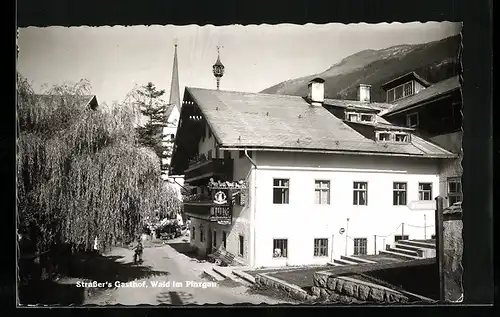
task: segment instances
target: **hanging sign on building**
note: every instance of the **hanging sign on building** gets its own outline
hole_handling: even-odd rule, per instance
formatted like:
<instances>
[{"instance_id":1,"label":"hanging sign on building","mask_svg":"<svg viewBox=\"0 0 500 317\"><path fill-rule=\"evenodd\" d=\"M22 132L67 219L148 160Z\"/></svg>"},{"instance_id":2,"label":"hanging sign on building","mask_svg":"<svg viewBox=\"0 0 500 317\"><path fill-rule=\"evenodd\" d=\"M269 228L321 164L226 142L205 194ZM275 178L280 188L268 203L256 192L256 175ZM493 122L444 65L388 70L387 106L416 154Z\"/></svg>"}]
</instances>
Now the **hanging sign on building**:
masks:
<instances>
[{"instance_id":1,"label":"hanging sign on building","mask_svg":"<svg viewBox=\"0 0 500 317\"><path fill-rule=\"evenodd\" d=\"M215 205L211 207L210 214L210 221L219 223L220 224L230 224L232 219L232 209L231 211L232 206L221 206Z\"/></svg>"},{"instance_id":2,"label":"hanging sign on building","mask_svg":"<svg viewBox=\"0 0 500 317\"><path fill-rule=\"evenodd\" d=\"M231 189L225 186L216 186L213 185L209 187L212 193L212 205L210 208L210 221L220 223L218 224L225 225L230 224L232 220L232 196Z\"/></svg>"},{"instance_id":3,"label":"hanging sign on building","mask_svg":"<svg viewBox=\"0 0 500 317\"><path fill-rule=\"evenodd\" d=\"M228 199L227 191L219 190L217 191L215 191L214 196L214 201L213 199L214 204L220 205L224 205L228 204L228 202L227 197Z\"/></svg>"}]
</instances>

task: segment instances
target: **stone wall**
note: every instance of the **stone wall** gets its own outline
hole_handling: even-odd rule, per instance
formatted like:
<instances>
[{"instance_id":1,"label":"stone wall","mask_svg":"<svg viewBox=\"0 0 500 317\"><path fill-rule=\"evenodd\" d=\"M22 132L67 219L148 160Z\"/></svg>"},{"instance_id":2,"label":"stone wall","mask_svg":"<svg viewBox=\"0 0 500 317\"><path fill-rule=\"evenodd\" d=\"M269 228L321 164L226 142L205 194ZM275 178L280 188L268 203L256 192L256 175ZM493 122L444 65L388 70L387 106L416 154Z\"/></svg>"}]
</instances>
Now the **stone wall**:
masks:
<instances>
[{"instance_id":1,"label":"stone wall","mask_svg":"<svg viewBox=\"0 0 500 317\"><path fill-rule=\"evenodd\" d=\"M314 274L314 285L312 289L313 296L318 297L325 301L349 303L362 302L389 303L406 303L409 301L408 297L397 291L378 285L358 280L344 276L334 276L333 274L326 272L319 272Z\"/></svg>"},{"instance_id":2,"label":"stone wall","mask_svg":"<svg viewBox=\"0 0 500 317\"><path fill-rule=\"evenodd\" d=\"M458 301L463 294L462 285L462 276L463 272L462 263L463 246L462 231L463 225L461 217L462 213L461 208L456 210L448 209L443 213L443 247L444 245L443 259L444 291L445 301Z\"/></svg>"},{"instance_id":3,"label":"stone wall","mask_svg":"<svg viewBox=\"0 0 500 317\"><path fill-rule=\"evenodd\" d=\"M267 274L263 273L255 275L255 283L258 287L263 288L271 288L281 290L286 293L290 297L297 300L302 301L314 301L317 297L309 295L306 291L295 285L293 285L279 279L270 276Z\"/></svg>"},{"instance_id":4,"label":"stone wall","mask_svg":"<svg viewBox=\"0 0 500 317\"><path fill-rule=\"evenodd\" d=\"M366 275L389 284L390 285L396 285L405 291L425 297L430 299L439 300L439 269L437 261L436 262L419 265L394 267L389 269L376 269L363 273ZM421 282L425 280L425 284Z\"/></svg>"}]
</instances>

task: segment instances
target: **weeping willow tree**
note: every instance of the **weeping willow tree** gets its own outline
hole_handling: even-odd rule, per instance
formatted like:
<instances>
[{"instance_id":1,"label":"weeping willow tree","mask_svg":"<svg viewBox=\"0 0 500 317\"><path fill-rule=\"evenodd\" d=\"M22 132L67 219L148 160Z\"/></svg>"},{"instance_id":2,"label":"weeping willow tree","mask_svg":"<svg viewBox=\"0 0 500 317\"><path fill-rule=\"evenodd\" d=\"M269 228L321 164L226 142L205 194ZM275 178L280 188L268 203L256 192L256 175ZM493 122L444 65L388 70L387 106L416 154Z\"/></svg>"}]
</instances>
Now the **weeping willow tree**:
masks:
<instances>
[{"instance_id":1,"label":"weeping willow tree","mask_svg":"<svg viewBox=\"0 0 500 317\"><path fill-rule=\"evenodd\" d=\"M36 242L36 248L40 251L49 249L54 243L65 242L91 248L93 240L97 237L103 247L109 247L118 242L129 242L138 232L146 218L157 216L164 217L178 212L180 204L173 189L160 178L160 160L154 151L138 145L134 124L138 114L126 105L93 109L88 107L90 85L85 80L73 85L64 85L51 88L43 95L36 95L25 78L18 74L17 130L17 172L18 228Z\"/></svg>"}]
</instances>

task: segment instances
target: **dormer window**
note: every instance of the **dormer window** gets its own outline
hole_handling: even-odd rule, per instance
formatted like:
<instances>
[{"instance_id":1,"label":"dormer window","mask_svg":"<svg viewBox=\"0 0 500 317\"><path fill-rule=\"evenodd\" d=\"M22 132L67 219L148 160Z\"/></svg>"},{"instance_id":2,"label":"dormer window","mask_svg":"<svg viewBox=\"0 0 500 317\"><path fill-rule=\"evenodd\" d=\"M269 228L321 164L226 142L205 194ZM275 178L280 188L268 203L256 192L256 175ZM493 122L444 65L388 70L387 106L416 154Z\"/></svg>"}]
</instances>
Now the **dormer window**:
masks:
<instances>
[{"instance_id":1,"label":"dormer window","mask_svg":"<svg viewBox=\"0 0 500 317\"><path fill-rule=\"evenodd\" d=\"M353 122L357 122L358 120L358 114L356 113L348 113L347 116L347 120Z\"/></svg>"},{"instance_id":2,"label":"dormer window","mask_svg":"<svg viewBox=\"0 0 500 317\"><path fill-rule=\"evenodd\" d=\"M406 143L410 141L410 135L407 133L400 131L376 131L376 140L380 142L391 142L402 143Z\"/></svg>"},{"instance_id":3,"label":"dormer window","mask_svg":"<svg viewBox=\"0 0 500 317\"><path fill-rule=\"evenodd\" d=\"M409 135L404 133L396 133L394 138L395 142L408 142L409 140Z\"/></svg>"},{"instance_id":4,"label":"dormer window","mask_svg":"<svg viewBox=\"0 0 500 317\"><path fill-rule=\"evenodd\" d=\"M374 116L371 114L361 114L361 122L373 122L373 120Z\"/></svg>"},{"instance_id":5,"label":"dormer window","mask_svg":"<svg viewBox=\"0 0 500 317\"><path fill-rule=\"evenodd\" d=\"M391 141L391 133L387 132L381 132L379 133L378 134L378 140L381 141Z\"/></svg>"},{"instance_id":6,"label":"dormer window","mask_svg":"<svg viewBox=\"0 0 500 317\"><path fill-rule=\"evenodd\" d=\"M387 91L387 102L392 102L414 94L414 81L410 81L408 82L388 90Z\"/></svg>"}]
</instances>

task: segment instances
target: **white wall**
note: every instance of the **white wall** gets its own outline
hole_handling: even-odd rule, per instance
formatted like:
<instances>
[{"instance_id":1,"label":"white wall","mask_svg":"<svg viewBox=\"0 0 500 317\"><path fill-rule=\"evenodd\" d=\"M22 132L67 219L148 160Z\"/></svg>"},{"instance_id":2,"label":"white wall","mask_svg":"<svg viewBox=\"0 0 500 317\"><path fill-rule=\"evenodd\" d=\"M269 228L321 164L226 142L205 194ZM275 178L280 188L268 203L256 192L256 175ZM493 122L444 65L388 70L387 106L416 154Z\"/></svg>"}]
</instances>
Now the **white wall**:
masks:
<instances>
[{"instance_id":1,"label":"white wall","mask_svg":"<svg viewBox=\"0 0 500 317\"><path fill-rule=\"evenodd\" d=\"M347 218L350 218L347 234L351 237L368 238L368 254L374 254L375 235L382 236L390 235L386 238L377 238L377 250L383 249L385 244L392 244L394 234L401 234L400 224L405 222L404 235L410 234L410 239L424 239L424 228L416 228L411 226L430 226L434 224L434 201L418 203L418 182L429 182L433 184L433 197L439 196L439 162L434 160L425 160L385 157L336 155L276 152L258 152L256 161L259 167L257 171L256 206L256 267L324 263L332 259L331 249L333 240L333 257L337 258L345 254L346 234L340 235L339 228L346 228ZM290 204L277 205L272 203L272 192L273 178L290 178ZM331 194L330 205L314 205L314 180L330 180ZM354 181L368 181L368 206L353 206L353 185ZM407 201L412 210L407 206L393 206L393 182L407 182ZM273 238L288 238L288 259L272 259ZM329 238L329 258L313 258L313 242L315 238ZM347 237L348 254L353 254L353 241ZM434 233L434 227L427 228L427 239Z\"/></svg>"}]
</instances>

